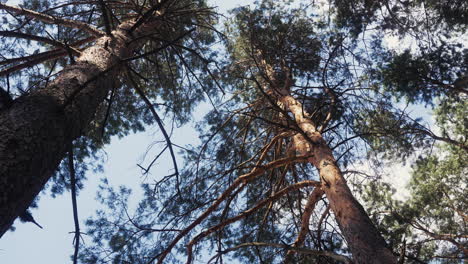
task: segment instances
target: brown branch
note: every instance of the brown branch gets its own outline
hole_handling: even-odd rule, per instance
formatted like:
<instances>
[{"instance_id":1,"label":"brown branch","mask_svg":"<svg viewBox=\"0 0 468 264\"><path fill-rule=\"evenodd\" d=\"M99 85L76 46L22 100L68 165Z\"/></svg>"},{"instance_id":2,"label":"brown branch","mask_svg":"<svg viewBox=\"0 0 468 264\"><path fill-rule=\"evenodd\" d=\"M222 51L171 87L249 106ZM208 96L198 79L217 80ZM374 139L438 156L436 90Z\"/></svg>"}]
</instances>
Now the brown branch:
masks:
<instances>
[{"instance_id":1,"label":"brown branch","mask_svg":"<svg viewBox=\"0 0 468 264\"><path fill-rule=\"evenodd\" d=\"M320 188L318 187L313 190L313 191L309 196L302 215L301 222L301 227L297 237L294 243L293 242L293 247L298 247L302 246L303 243L309 230L309 226L310 218L314 209L316 204L325 192ZM285 263L289 263L294 252L293 250L289 250L286 255L286 258Z\"/></svg>"},{"instance_id":2,"label":"brown branch","mask_svg":"<svg viewBox=\"0 0 468 264\"><path fill-rule=\"evenodd\" d=\"M0 71L0 76L3 76L8 75L21 70L32 67L50 60L60 58L67 55L67 51L63 50L53 50L55 51L46 52L25 57L11 59L4 62L21 61L27 60L26 62L9 67Z\"/></svg>"},{"instance_id":3,"label":"brown branch","mask_svg":"<svg viewBox=\"0 0 468 264\"><path fill-rule=\"evenodd\" d=\"M69 53L63 48L60 49L56 49L49 51L44 52L37 54L4 60L4 61L0 62L0 65L25 61L25 62L20 64L9 67L0 71L0 76L4 76L26 68L29 68L47 61L65 56ZM71 44L71 47L76 46L74 47L87 43L96 39L96 37L92 36L94 37L89 37ZM74 48L73 51L77 51Z\"/></svg>"},{"instance_id":4,"label":"brown branch","mask_svg":"<svg viewBox=\"0 0 468 264\"><path fill-rule=\"evenodd\" d=\"M28 34L19 32L9 31L0 31L0 36L9 37L21 38L23 39L32 40L45 43L57 47L64 47L66 46L62 43L58 41L49 38L33 35Z\"/></svg>"},{"instance_id":5,"label":"brown branch","mask_svg":"<svg viewBox=\"0 0 468 264\"><path fill-rule=\"evenodd\" d=\"M417 229L421 230L427 234L431 237L437 240L443 240L449 242L455 246L460 250L466 255L468 254L468 249L454 239L456 236L448 234L437 234L424 227L420 224L414 221L409 223Z\"/></svg>"},{"instance_id":6,"label":"brown branch","mask_svg":"<svg viewBox=\"0 0 468 264\"><path fill-rule=\"evenodd\" d=\"M279 248L296 251L297 252L302 254L320 256L324 256L329 257L342 262L351 264L352 263L353 263L351 259L345 256L337 254L333 252L327 251L321 251L308 249L304 248L292 247L288 245L278 244L274 243L254 242L247 242L249 243L244 243L231 248L225 250L217 254L218 255L227 253L244 247L248 247L252 246L259 247L270 247Z\"/></svg>"},{"instance_id":7,"label":"brown branch","mask_svg":"<svg viewBox=\"0 0 468 264\"><path fill-rule=\"evenodd\" d=\"M162 264L164 260L167 255L183 237L189 233L192 229L198 225L216 209L237 187L243 183L247 183L268 170L276 168L295 162L305 161L310 157L306 156L300 156L296 157L290 157L276 160L264 165L254 167L251 172L244 174L240 176L221 194L218 197L209 208L208 208L196 219L188 226L181 231L172 241L166 249L160 254L151 258L147 263L151 263L158 258L158 264Z\"/></svg>"},{"instance_id":8,"label":"brown branch","mask_svg":"<svg viewBox=\"0 0 468 264\"><path fill-rule=\"evenodd\" d=\"M308 186L312 186L319 187L321 184L317 181L307 180L289 186L284 188L268 198L263 200L258 203L253 207L245 211L234 217L228 219L217 225L212 227L205 231L201 233L191 240L187 245L187 264L191 264L193 255L192 249L195 244L205 237L209 235L214 232L219 230L230 224L240 220L251 215L267 204L278 199L288 192L292 191Z\"/></svg>"},{"instance_id":9,"label":"brown branch","mask_svg":"<svg viewBox=\"0 0 468 264\"><path fill-rule=\"evenodd\" d=\"M23 15L29 18L38 20L45 23L50 24L60 25L72 28L81 29L89 33L94 36L99 37L105 35L105 33L89 24L79 21L68 19L61 18L50 15L19 7L7 5L0 2L0 9L2 9L14 13L18 15Z\"/></svg>"},{"instance_id":10,"label":"brown branch","mask_svg":"<svg viewBox=\"0 0 468 264\"><path fill-rule=\"evenodd\" d=\"M40 57L46 57L51 55L52 54L59 53L63 54L62 56L66 55L66 51L64 51L64 48L59 48L61 49L56 49L40 53L27 56L24 56L16 58L6 59L2 61L0 61L0 65L2 65L19 62L24 61L28 61L36 59ZM97 38L93 36L78 41L70 44L67 46L71 47L74 47L74 52L80 46L96 39ZM61 43L64 45L65 48L65 44Z\"/></svg>"},{"instance_id":11,"label":"brown branch","mask_svg":"<svg viewBox=\"0 0 468 264\"><path fill-rule=\"evenodd\" d=\"M318 222L317 227L317 239L319 247L320 247L321 237L321 227L322 223L325 219L325 218L329 213L330 209L330 205L328 205L325 210L322 214Z\"/></svg>"}]
</instances>

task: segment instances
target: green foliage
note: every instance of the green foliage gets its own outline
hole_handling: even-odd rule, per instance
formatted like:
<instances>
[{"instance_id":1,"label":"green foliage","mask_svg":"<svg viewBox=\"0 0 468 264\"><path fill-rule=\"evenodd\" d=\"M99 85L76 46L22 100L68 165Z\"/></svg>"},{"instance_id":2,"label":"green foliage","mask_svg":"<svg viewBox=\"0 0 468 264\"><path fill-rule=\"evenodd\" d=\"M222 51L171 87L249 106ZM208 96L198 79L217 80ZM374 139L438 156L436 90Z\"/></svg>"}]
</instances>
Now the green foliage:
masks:
<instances>
[{"instance_id":1,"label":"green foliage","mask_svg":"<svg viewBox=\"0 0 468 264\"><path fill-rule=\"evenodd\" d=\"M424 1L416 1L423 3L434 12L439 15L438 19L432 22L435 23L446 23L450 27L455 28L455 30L466 31L468 23L468 5L466 1L460 0L455 0L451 1L447 0L428 0Z\"/></svg>"},{"instance_id":2,"label":"green foliage","mask_svg":"<svg viewBox=\"0 0 468 264\"><path fill-rule=\"evenodd\" d=\"M466 142L468 135L468 104L465 97L450 97L442 100L439 105L435 110L436 124L440 129L442 135L446 137L451 138L460 142Z\"/></svg>"},{"instance_id":3,"label":"green foliage","mask_svg":"<svg viewBox=\"0 0 468 264\"><path fill-rule=\"evenodd\" d=\"M371 147L372 152L382 154L380 158L391 160L406 160L409 156L413 155L415 151L422 148L431 146L431 142L423 132L425 129L419 122L408 117L406 113L402 111L392 111L391 105L385 104L380 104L374 109L365 109L355 116L354 120L357 133L361 135Z\"/></svg>"},{"instance_id":4,"label":"green foliage","mask_svg":"<svg viewBox=\"0 0 468 264\"><path fill-rule=\"evenodd\" d=\"M349 31L354 37L358 37L360 33L365 33L366 29L370 27L374 27L381 30L396 30L400 35L411 34L418 35L428 29L433 35L437 30L445 34L449 32L458 32L462 33L466 32L468 23L468 6L464 0L442 0L392 1L358 0L345 1L341 0L330 0L332 11L336 12L335 22L339 28Z\"/></svg>"},{"instance_id":5,"label":"green foliage","mask_svg":"<svg viewBox=\"0 0 468 264\"><path fill-rule=\"evenodd\" d=\"M445 157L441 158L433 155L419 159L413 167L412 179L408 185L411 197L405 201L394 200L395 190L391 190L389 186L378 183L371 183L366 189L364 199L368 201L369 209L374 221L379 225L380 229L397 252L405 245L408 263L418 263L417 261L429 261L441 256L447 256L454 259L443 260L443 263L461 263L464 253L456 244L466 247L466 239L462 237L467 233L466 224L466 217L464 213L467 209L466 189L468 161L466 157L466 152L449 148ZM404 240L406 244L402 245Z\"/></svg>"},{"instance_id":6,"label":"green foliage","mask_svg":"<svg viewBox=\"0 0 468 264\"><path fill-rule=\"evenodd\" d=\"M466 247L467 242L464 236L467 232L466 225L466 217L467 205L466 190L468 162L466 151L454 145L449 144L437 145L437 150L428 155L420 156L412 166L412 173L408 188L411 197L404 202L394 199L395 191L390 188L388 184L372 183L366 187L366 191L363 198L368 202L370 213L397 252L405 245L409 263L418 263L418 261L429 261L439 258L436 256L448 256L440 263L461 263L465 256L461 248ZM459 99L448 98L436 108L436 124L444 130L443 134L465 142L467 133L466 129L467 103ZM406 244L402 246L404 240Z\"/></svg>"},{"instance_id":7,"label":"green foliage","mask_svg":"<svg viewBox=\"0 0 468 264\"><path fill-rule=\"evenodd\" d=\"M451 86L459 76L464 76L468 71L467 64L463 62L467 61L468 49L463 49L460 43L453 45L442 43L435 51L424 52L420 55L414 55L408 50L394 56L382 69L382 81L384 86L398 98L406 98L410 103L423 102L430 104L433 102L433 98L446 94L456 97L458 96Z\"/></svg>"},{"instance_id":8,"label":"green foliage","mask_svg":"<svg viewBox=\"0 0 468 264\"><path fill-rule=\"evenodd\" d=\"M154 117L144 102L135 91L134 86L142 90L160 116L172 119L176 127L188 122L198 102L208 99L215 106L197 126L202 145L188 148L182 153L185 162L180 174L154 179L148 173L142 185L144 197L134 208L130 205L131 191L124 187L116 190L103 181L99 199L105 208L87 221L88 234L93 240L80 255L82 263L144 263L164 252L178 233L206 210L239 176L251 171L269 143L274 144L263 157L262 164L290 156L292 139L288 136L277 140L279 134L300 132L292 114L284 111L269 91L270 87L286 85L292 79L288 92L302 104L304 113L322 132L343 170L357 161L369 160L379 165L387 161L410 162L416 158L409 188L411 196L407 201L395 200L392 187L378 179L361 183L361 179L349 179L349 184L360 191L372 218L396 253L406 247L407 263L436 260L438 256L464 257L456 243L466 247L465 226L467 152L459 146L467 143L468 107L465 95L453 85L468 73L468 50L455 38L466 29L466 4L461 1L331 1L327 11L315 4L303 5L290 1L258 1L255 7L240 7L232 10L219 36L212 32L216 18L206 8L205 1L184 1L175 2L161 19L167 23L154 31L150 39L141 49L140 54L153 51L196 27L191 35L156 53L130 63L127 75L119 76L122 86L116 87L97 111L95 119L74 146L79 188L83 186L86 172L91 168L100 169L100 150L113 136L122 137L154 125ZM306 199L313 189L308 187L288 193L236 222L207 235L194 248L194 255L219 254L242 243L261 242L291 245L297 236ZM227 195L225 200L183 238L165 261L169 263L185 262L186 244L198 234L246 211L286 187L305 180L319 180L317 171L309 164L295 164L270 170ZM317 204L309 223L310 230L303 247L345 254L349 253L337 225L330 217L327 199L322 199ZM103 13L86 2L54 9L56 1L30 1L24 7L86 22L100 28L104 27ZM10 76L17 87L16 95L24 94L43 85L72 59L64 57ZM287 251L270 247L243 247L227 256L246 263L278 263L283 261ZM24 32L44 36L50 34L55 39L69 43L87 36L83 31L61 27L55 28L33 21L22 26ZM424 103L434 108L435 119L434 132L396 103L404 99L409 104ZM136 1L136 5L114 5L111 26L151 6L154 1ZM68 162L64 160L51 183L52 194L59 194L69 188ZM411 36L414 46L402 52L388 50L383 37L391 33L401 38ZM37 51L13 48L11 40L1 38L1 46L11 57L41 52L50 46L37 44ZM327 257L295 254L294 263L338 263ZM24 21L9 20L1 26L10 29L21 26ZM439 237L433 235L450 234L455 242ZM265 65L270 66L275 78L269 78ZM30 44L29 40L17 40L22 45ZM434 145L435 140L443 141L445 145ZM432 18L439 23L423 22ZM434 32L434 36L426 36L426 32ZM458 263L453 258L446 263Z\"/></svg>"},{"instance_id":9,"label":"green foliage","mask_svg":"<svg viewBox=\"0 0 468 264\"><path fill-rule=\"evenodd\" d=\"M354 37L356 37L365 30L368 25L372 23L373 17L375 12L381 8L383 4L381 1L367 0L353 0L349 1L345 0L333 0L332 2L337 14L335 20L338 27L347 28Z\"/></svg>"}]
</instances>

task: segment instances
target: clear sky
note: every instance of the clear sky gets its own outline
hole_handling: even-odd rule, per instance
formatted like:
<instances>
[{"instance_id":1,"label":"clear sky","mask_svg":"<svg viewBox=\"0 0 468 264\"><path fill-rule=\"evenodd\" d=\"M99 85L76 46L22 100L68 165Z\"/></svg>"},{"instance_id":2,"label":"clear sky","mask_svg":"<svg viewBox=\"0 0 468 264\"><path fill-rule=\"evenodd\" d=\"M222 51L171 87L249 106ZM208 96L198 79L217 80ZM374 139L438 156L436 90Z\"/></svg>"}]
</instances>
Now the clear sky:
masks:
<instances>
[{"instance_id":1,"label":"clear sky","mask_svg":"<svg viewBox=\"0 0 468 264\"><path fill-rule=\"evenodd\" d=\"M21 223L18 219L14 224L16 232L7 232L0 240L0 264L20 264L39 263L56 264L71 263L70 257L73 253L73 236L74 226L70 194L68 191L54 199L43 193L39 203L39 209L32 211L34 218L45 229L40 229L32 223ZM110 144L104 148L107 155L107 159L104 165L104 173L100 174L89 173L85 186L78 197L78 207L81 227L85 230L84 221L91 216L99 205L95 199L99 179L105 175L112 186L126 185L133 188L136 198L138 195L139 185L141 181L141 171L136 164L142 162L143 156L149 145L158 140L162 139L160 134L155 128L149 128L147 132L130 135L122 139L114 138ZM197 133L189 126L174 130L173 142L179 145L194 144L198 143ZM251 0L241 0L235 1L211 0L210 3L214 6L218 6L218 12L225 13L228 9L254 2ZM172 168L172 163L167 158L160 161L153 171L155 177L158 173L162 176L167 175ZM9 0L6 4L17 5L19 0ZM152 148L156 152L161 149L161 145ZM147 159L153 159L150 154ZM139 202L137 197L134 202ZM178 166L181 167L181 161Z\"/></svg>"}]
</instances>

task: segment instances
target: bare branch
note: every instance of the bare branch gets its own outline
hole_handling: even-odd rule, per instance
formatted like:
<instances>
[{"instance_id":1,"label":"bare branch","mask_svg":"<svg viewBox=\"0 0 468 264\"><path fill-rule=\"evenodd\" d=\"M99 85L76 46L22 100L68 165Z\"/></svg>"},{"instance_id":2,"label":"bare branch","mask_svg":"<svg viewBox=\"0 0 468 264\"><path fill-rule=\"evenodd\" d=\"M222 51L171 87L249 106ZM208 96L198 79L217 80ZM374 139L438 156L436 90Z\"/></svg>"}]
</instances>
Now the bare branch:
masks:
<instances>
[{"instance_id":1,"label":"bare branch","mask_svg":"<svg viewBox=\"0 0 468 264\"><path fill-rule=\"evenodd\" d=\"M177 163L173 149L171 140L167 132L164 127L164 125L161 119L157 113L153 105L150 100L146 97L145 93L140 88L131 75L129 68L131 67L127 67L127 74L131 83L133 87L137 93L142 99L150 110L158 125L165 139L170 152L174 168L174 174L176 177L178 193L182 193L180 192L179 173Z\"/></svg>"},{"instance_id":2,"label":"bare branch","mask_svg":"<svg viewBox=\"0 0 468 264\"><path fill-rule=\"evenodd\" d=\"M187 264L191 264L193 255L192 250L193 246L202 239L207 236L214 232L219 230L230 224L240 220L251 215L267 204L278 199L287 193L307 186L313 186L318 187L321 185L319 181L306 180L286 187L276 193L268 198L263 200L258 203L253 207L245 211L234 217L228 219L217 225L212 227L198 235L187 244Z\"/></svg>"},{"instance_id":3,"label":"bare branch","mask_svg":"<svg viewBox=\"0 0 468 264\"><path fill-rule=\"evenodd\" d=\"M61 18L50 15L19 7L7 5L0 2L0 9L1 9L20 15L26 16L26 17L38 20L48 24L62 25L63 26L72 28L81 29L97 37L105 35L105 33L89 24L79 21L68 19Z\"/></svg>"},{"instance_id":4,"label":"bare branch","mask_svg":"<svg viewBox=\"0 0 468 264\"><path fill-rule=\"evenodd\" d=\"M28 34L19 32L9 31L0 31L0 36L9 37L21 38L23 39L32 40L45 43L57 47L64 47L64 44L58 41L49 38L38 36Z\"/></svg>"},{"instance_id":5,"label":"bare branch","mask_svg":"<svg viewBox=\"0 0 468 264\"><path fill-rule=\"evenodd\" d=\"M56 59L67 55L68 53L64 47L60 49L56 49L49 51L44 52L37 54L15 58L5 60L0 62L0 66L1 65L25 61L25 62L20 64L9 67L0 71L0 76L4 76L26 68L32 67L39 64L49 60ZM90 42L97 38L93 36L94 37L89 37L71 44L68 46L72 47L76 47L80 45ZM77 48L74 48L71 50L76 52Z\"/></svg>"},{"instance_id":6,"label":"bare branch","mask_svg":"<svg viewBox=\"0 0 468 264\"><path fill-rule=\"evenodd\" d=\"M74 157L73 150L73 146L70 146L69 152L68 155L68 162L70 177L70 182L71 194L73 210L73 214L75 229L74 233L75 235L74 240L75 246L73 259L73 263L76 264L78 259L78 255L80 242L80 228L79 224L77 204L76 195L76 179L74 163L73 161Z\"/></svg>"},{"instance_id":7,"label":"bare branch","mask_svg":"<svg viewBox=\"0 0 468 264\"><path fill-rule=\"evenodd\" d=\"M288 245L277 244L273 243L255 242L247 242L249 243L244 243L232 248L227 249L219 253L218 255L227 253L244 247L248 247L252 246L259 247L272 247L279 248L296 251L297 252L303 254L321 256L326 256L345 263L349 263L349 264L353 263L352 260L345 256L341 255L328 251L321 251L308 249L304 248L292 247Z\"/></svg>"},{"instance_id":8,"label":"bare branch","mask_svg":"<svg viewBox=\"0 0 468 264\"><path fill-rule=\"evenodd\" d=\"M293 244L293 247L301 247L309 230L309 226L310 218L314 209L316 204L325 192L320 188L318 187L313 190L313 192L309 195L301 220L301 228L295 241ZM286 258L286 263L290 259L294 251L290 249L287 253Z\"/></svg>"},{"instance_id":9,"label":"bare branch","mask_svg":"<svg viewBox=\"0 0 468 264\"><path fill-rule=\"evenodd\" d=\"M276 168L295 162L307 161L308 156L299 156L297 157L290 157L276 160L269 163L265 165L260 165L253 168L251 172L244 174L240 176L221 194L218 197L211 206L207 209L196 219L188 226L179 233L162 253L157 256L152 257L148 263L151 263L158 258L158 263L162 264L165 258L176 244L195 227L198 225L216 209L238 186L242 184L250 181L267 171L267 170Z\"/></svg>"}]
</instances>

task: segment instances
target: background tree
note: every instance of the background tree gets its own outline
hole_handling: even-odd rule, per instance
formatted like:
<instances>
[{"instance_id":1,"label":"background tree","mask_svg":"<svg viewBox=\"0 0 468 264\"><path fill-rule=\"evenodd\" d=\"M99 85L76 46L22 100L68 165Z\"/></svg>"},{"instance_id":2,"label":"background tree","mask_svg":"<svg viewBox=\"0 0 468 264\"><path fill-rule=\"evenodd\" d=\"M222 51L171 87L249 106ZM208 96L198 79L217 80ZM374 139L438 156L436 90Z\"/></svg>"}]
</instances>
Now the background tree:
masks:
<instances>
[{"instance_id":1,"label":"background tree","mask_svg":"<svg viewBox=\"0 0 468 264\"><path fill-rule=\"evenodd\" d=\"M316 204L322 195L319 189L291 192L306 180L322 180L322 189L330 182L319 178L311 166L294 164L292 158L301 159L301 148L308 149L307 134L300 125L312 121L339 158L339 164L345 168L352 162L371 158L379 153L375 162L382 165L386 160L407 158L423 147L430 146L435 140L449 142L450 138L437 136L407 113L397 108L392 96L398 94L391 90L388 82L383 85L379 76L391 76L382 74L390 65L393 54L381 45L381 35L376 34L360 43L354 35L345 38L347 29L339 24L329 24L323 12L303 7L296 9L264 0L255 11L245 7L234 11L235 17L226 27L228 59L219 74L233 96L208 116L205 122L208 126L204 144L193 153L189 152L187 160L192 167L184 173L181 194L168 181L147 187L147 196L127 225L117 218L113 224L120 227L120 233L103 225L110 219L103 211L98 219L89 222L96 237L122 238L119 250L110 250L123 259L122 249L133 244L127 240L129 234L137 234L152 230L162 232L150 238L159 237L157 246L146 244L155 252L150 259L162 259L185 236L189 237L186 243L188 260L192 260L195 248L205 239L220 252L211 261L219 261L223 254L237 249L237 256L252 261L274 262L297 257L294 261L347 261L333 254L345 252L357 244L345 246L336 222L328 225L324 221L331 211L327 202L322 206ZM278 99L290 93L301 108L303 117L288 112L287 102ZM323 251L307 251L313 257L293 256L292 251L306 252L296 247L304 244ZM104 243L87 250L97 260ZM393 251L399 255L403 240L392 241ZM365 257L352 251L356 261L366 263ZM156 193L160 197L168 196L167 202L159 204L155 198ZM154 219L148 211L160 210L160 218ZM316 220L310 217L314 208L320 209ZM285 250L283 255L277 255L278 248ZM376 183L375 178L361 187ZM452 140L460 147L464 141ZM350 170L344 170L347 175L356 174ZM381 257L380 261L394 262ZM350 184L359 184L351 179ZM341 217L336 210L335 216Z\"/></svg>"},{"instance_id":2,"label":"background tree","mask_svg":"<svg viewBox=\"0 0 468 264\"><path fill-rule=\"evenodd\" d=\"M433 110L434 122L430 127L426 125L400 132L426 136L436 140L437 144L407 144L404 148L384 140L371 140L374 154L383 155L394 161L399 161L401 157L409 157L414 161L412 167L412 177L409 184L410 198L404 202L391 198L395 190L386 185L376 183L363 187L367 189L365 197L374 219L386 236L390 238L392 244L404 242L400 248L400 253L405 255L408 263L424 263L436 259L442 263L460 263L467 257L466 218L462 212L466 202L461 193L465 192L466 170L468 164L465 158L467 149L466 117L468 112L466 107L467 87L465 81L468 69L466 38L468 7L464 1L388 1L384 2L354 1L350 2L335 2L338 13L337 18L343 28L359 34L371 27L376 28L387 34L399 36L400 40L411 40L411 46L397 51L392 51L383 56L379 67L372 69L369 73L374 79L378 88L389 92L394 100L412 103L422 103ZM359 24L350 23L362 12L368 13L366 20ZM367 130L380 126L385 122L377 122L371 125L366 123ZM397 120L399 115L395 115L392 119Z\"/></svg>"}]
</instances>

